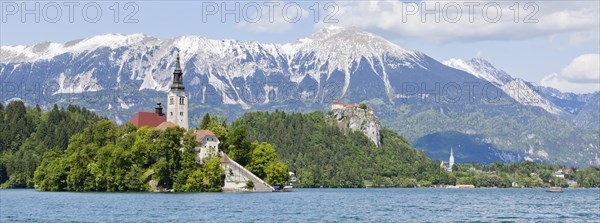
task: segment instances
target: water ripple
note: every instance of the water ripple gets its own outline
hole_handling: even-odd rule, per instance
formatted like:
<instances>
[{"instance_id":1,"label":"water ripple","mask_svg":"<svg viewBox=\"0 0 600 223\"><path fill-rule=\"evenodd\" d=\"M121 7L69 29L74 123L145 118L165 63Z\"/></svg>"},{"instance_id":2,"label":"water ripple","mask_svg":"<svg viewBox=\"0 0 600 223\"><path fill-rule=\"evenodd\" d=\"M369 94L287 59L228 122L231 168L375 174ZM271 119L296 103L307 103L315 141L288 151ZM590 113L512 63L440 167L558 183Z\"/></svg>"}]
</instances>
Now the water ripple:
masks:
<instances>
[{"instance_id":1,"label":"water ripple","mask_svg":"<svg viewBox=\"0 0 600 223\"><path fill-rule=\"evenodd\" d=\"M543 189L300 189L294 193L188 193L180 194L168 193L164 194L148 193L82 193L60 192L38 192L34 190L0 190L0 222L63 222L67 221L104 222L144 222L167 221L216 222L393 222L563 222L597 222L600 218L600 189L567 189L561 194L546 193Z\"/></svg>"}]
</instances>

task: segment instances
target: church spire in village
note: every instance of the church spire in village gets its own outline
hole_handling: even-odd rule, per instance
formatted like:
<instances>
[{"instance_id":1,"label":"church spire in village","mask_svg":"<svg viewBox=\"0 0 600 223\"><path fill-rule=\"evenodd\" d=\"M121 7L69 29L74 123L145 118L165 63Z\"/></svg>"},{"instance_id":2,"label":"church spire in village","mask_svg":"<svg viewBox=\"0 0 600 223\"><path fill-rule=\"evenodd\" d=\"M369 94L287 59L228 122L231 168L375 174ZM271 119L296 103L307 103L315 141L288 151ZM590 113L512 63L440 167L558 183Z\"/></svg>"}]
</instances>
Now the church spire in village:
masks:
<instances>
[{"instance_id":1,"label":"church spire in village","mask_svg":"<svg viewBox=\"0 0 600 223\"><path fill-rule=\"evenodd\" d=\"M454 164L453 148L451 146L451 151L449 159L449 160L450 167L451 169Z\"/></svg>"}]
</instances>

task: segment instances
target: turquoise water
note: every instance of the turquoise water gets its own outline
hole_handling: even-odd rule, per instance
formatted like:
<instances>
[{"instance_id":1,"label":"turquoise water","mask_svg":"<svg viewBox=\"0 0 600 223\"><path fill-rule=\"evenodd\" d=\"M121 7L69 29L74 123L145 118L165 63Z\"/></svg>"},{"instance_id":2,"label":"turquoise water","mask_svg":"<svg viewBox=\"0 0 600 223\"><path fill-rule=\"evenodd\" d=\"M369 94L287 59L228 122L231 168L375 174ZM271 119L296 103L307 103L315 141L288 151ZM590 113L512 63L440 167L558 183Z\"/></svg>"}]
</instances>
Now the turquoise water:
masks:
<instances>
[{"instance_id":1,"label":"turquoise water","mask_svg":"<svg viewBox=\"0 0 600 223\"><path fill-rule=\"evenodd\" d=\"M600 189L565 189L563 193L548 193L541 189L300 189L292 193L85 193L63 192L40 192L33 190L5 190L0 190L0 221L54 222L74 221L97 222L154 222L158 221L217 222L254 222L258 221L281 222L437 222L466 221L568 222L600 222Z\"/></svg>"}]
</instances>

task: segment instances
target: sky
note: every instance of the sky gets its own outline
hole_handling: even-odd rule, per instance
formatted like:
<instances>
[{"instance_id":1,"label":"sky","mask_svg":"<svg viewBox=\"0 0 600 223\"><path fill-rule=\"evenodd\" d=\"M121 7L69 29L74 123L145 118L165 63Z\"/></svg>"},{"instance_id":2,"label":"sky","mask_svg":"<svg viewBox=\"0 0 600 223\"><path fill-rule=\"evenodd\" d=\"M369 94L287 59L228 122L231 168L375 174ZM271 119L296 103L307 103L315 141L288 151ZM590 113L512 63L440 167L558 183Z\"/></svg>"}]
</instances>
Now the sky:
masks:
<instances>
[{"instance_id":1,"label":"sky","mask_svg":"<svg viewBox=\"0 0 600 223\"><path fill-rule=\"evenodd\" d=\"M286 43L307 37L320 28L331 25L359 28L381 36L404 48L420 51L440 61L454 58L467 60L476 57L484 58L512 76L545 86L551 86L563 91L582 93L600 91L600 1L410 1L279 1L162 1L158 0L142 1L29 1L25 2L0 0L0 45L31 45L42 42L64 42L109 33L131 34L141 33L163 39L186 35L199 35L214 39L232 39L247 41Z\"/></svg>"}]
</instances>

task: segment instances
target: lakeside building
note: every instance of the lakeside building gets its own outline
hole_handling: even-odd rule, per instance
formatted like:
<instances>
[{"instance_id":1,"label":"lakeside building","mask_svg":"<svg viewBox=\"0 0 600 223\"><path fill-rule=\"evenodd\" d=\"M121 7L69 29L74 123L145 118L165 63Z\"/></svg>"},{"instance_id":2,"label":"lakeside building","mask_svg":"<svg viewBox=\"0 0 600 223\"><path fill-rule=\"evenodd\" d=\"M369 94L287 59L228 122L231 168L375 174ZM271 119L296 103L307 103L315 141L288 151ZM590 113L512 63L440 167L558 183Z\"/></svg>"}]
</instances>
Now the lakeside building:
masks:
<instances>
[{"instance_id":1,"label":"lakeside building","mask_svg":"<svg viewBox=\"0 0 600 223\"><path fill-rule=\"evenodd\" d=\"M555 177L559 178L563 178L565 177L563 173L563 170L561 169L557 170L553 175Z\"/></svg>"}]
</instances>

